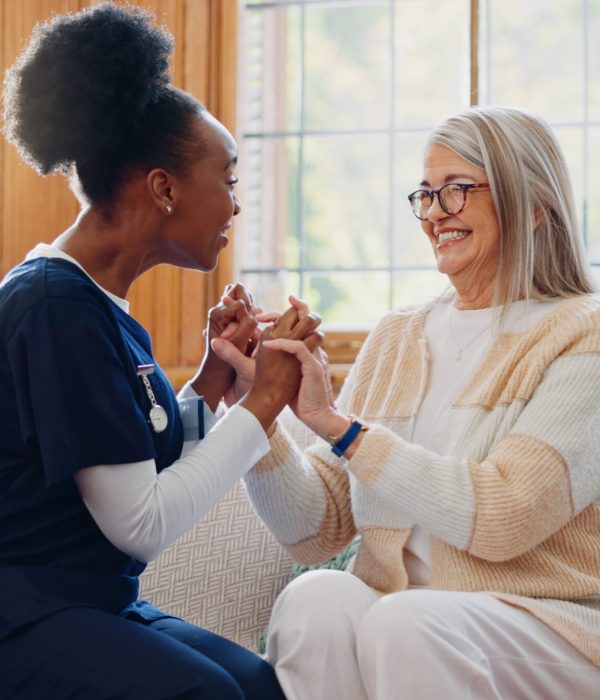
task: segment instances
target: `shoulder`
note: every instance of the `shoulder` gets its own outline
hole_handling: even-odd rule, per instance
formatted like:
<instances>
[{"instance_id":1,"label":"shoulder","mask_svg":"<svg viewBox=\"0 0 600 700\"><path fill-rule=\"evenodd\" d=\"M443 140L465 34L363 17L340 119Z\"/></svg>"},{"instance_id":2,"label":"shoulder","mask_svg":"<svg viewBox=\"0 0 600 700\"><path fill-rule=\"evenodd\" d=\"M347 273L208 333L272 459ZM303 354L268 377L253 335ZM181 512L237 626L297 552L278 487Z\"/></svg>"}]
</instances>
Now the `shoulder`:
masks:
<instances>
[{"instance_id":1,"label":"shoulder","mask_svg":"<svg viewBox=\"0 0 600 700\"><path fill-rule=\"evenodd\" d=\"M587 321L596 321L600 316L600 293L588 294L575 297L571 299L567 299L560 307L569 311L569 315L573 314L584 323Z\"/></svg>"},{"instance_id":2,"label":"shoulder","mask_svg":"<svg viewBox=\"0 0 600 700\"><path fill-rule=\"evenodd\" d=\"M519 356L522 360L533 361L540 367L546 366L556 360L585 355L600 355L600 295L586 294L559 300L556 306L528 328L514 332L504 333L497 338L496 354L511 356Z\"/></svg>"},{"instance_id":3,"label":"shoulder","mask_svg":"<svg viewBox=\"0 0 600 700\"><path fill-rule=\"evenodd\" d=\"M600 294L586 294L564 300L557 309L544 318L541 325L549 333L559 336L564 336L565 340L586 337L597 336L600 343Z\"/></svg>"},{"instance_id":4,"label":"shoulder","mask_svg":"<svg viewBox=\"0 0 600 700\"><path fill-rule=\"evenodd\" d=\"M102 293L77 266L63 260L43 258L37 258L22 263L9 272L0 284L0 329L3 335L10 334L34 311L41 313L52 310L57 317L61 318L62 312L71 318L75 315L88 316L107 315L107 301Z\"/></svg>"},{"instance_id":5,"label":"shoulder","mask_svg":"<svg viewBox=\"0 0 600 700\"><path fill-rule=\"evenodd\" d=\"M401 354L404 356L419 352L419 340L423 338L425 319L433 306L429 305L408 307L396 309L383 316L367 337L360 351L355 364L363 369L374 362L378 365L384 362L392 361Z\"/></svg>"},{"instance_id":6,"label":"shoulder","mask_svg":"<svg viewBox=\"0 0 600 700\"><path fill-rule=\"evenodd\" d=\"M408 335L412 337L421 337L425 319L432 308L432 304L399 308L388 313L381 318L369 335L366 342L368 344L378 344L392 340L397 343L401 335Z\"/></svg>"},{"instance_id":7,"label":"shoulder","mask_svg":"<svg viewBox=\"0 0 600 700\"><path fill-rule=\"evenodd\" d=\"M34 302L44 298L53 297L58 298L62 297L77 298L84 300L98 300L100 291L83 271L71 262L62 259L41 257L30 260L26 260L8 272L0 284L0 293L3 302L17 299L23 304L27 302Z\"/></svg>"}]
</instances>

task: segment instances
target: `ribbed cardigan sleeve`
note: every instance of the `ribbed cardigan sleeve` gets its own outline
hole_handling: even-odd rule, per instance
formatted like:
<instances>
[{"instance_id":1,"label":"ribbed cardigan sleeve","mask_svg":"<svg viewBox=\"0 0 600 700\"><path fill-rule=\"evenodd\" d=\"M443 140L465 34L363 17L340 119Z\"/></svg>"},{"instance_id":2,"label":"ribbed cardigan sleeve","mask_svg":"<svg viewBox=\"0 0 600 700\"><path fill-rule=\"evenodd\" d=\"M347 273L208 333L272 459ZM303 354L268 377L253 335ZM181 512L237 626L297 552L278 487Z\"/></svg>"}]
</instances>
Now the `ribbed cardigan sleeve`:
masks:
<instances>
[{"instance_id":1,"label":"ribbed cardigan sleeve","mask_svg":"<svg viewBox=\"0 0 600 700\"><path fill-rule=\"evenodd\" d=\"M280 541L295 560L307 563L319 563L334 555L350 542L357 532L352 515L349 479L341 461L333 455L328 444L319 439L303 452L298 446L282 422L278 421L276 430L270 440L271 451L247 474L244 480L249 497L258 514L272 534ZM345 397L351 390L353 375L351 371L343 387L339 402L340 407L344 406Z\"/></svg>"}]
</instances>

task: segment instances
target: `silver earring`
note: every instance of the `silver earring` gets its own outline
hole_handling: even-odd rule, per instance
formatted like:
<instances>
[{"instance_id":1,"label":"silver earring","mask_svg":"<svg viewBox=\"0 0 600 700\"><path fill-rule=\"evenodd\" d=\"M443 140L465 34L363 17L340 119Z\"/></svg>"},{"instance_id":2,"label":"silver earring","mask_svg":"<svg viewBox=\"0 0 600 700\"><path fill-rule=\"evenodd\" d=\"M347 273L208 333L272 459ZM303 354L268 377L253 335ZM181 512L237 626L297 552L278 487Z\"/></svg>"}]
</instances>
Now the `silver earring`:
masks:
<instances>
[{"instance_id":1,"label":"silver earring","mask_svg":"<svg viewBox=\"0 0 600 700\"><path fill-rule=\"evenodd\" d=\"M173 213L173 207L171 204L167 204L165 207L165 213L169 215Z\"/></svg>"}]
</instances>

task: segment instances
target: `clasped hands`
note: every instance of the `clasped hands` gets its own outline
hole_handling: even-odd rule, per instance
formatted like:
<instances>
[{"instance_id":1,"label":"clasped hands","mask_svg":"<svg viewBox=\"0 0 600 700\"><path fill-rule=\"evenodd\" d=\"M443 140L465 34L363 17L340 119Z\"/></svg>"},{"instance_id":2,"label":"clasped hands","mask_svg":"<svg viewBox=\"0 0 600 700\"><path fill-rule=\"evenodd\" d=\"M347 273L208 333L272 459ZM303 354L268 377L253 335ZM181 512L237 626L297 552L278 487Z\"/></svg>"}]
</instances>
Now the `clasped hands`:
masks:
<instances>
[{"instance_id":1,"label":"clasped hands","mask_svg":"<svg viewBox=\"0 0 600 700\"><path fill-rule=\"evenodd\" d=\"M204 360L216 366L217 361L231 373L223 397L228 406L240 402L247 407L255 406L257 400L273 405L273 420L284 405L288 403L298 418L316 433L324 437L347 423L347 419L337 412L333 400L326 353L321 348L323 334L317 330L322 320L310 311L305 303L293 295L289 296L290 306L284 313L273 312L265 313L253 304L252 297L241 284L227 286L219 304L210 310L208 327L205 332L207 339L207 354Z\"/></svg>"}]
</instances>

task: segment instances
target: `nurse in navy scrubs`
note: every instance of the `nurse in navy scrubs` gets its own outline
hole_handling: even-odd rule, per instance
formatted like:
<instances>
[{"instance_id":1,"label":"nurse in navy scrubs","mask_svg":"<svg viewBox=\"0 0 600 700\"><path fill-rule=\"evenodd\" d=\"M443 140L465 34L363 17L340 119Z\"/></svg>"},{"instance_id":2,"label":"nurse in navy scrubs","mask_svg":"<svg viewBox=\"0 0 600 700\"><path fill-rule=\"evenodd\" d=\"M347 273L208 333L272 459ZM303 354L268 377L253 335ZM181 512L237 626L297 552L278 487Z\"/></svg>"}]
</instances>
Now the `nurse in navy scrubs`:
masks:
<instances>
[{"instance_id":1,"label":"nurse in navy scrubs","mask_svg":"<svg viewBox=\"0 0 600 700\"><path fill-rule=\"evenodd\" d=\"M266 434L282 407L295 396L300 378L299 364L291 356L258 346L256 382L242 400L222 417L217 406L234 379L233 371L208 348L198 373L177 398L155 359L147 332L128 314L127 293L136 277L158 263L211 271L227 241L227 232L240 206L234 190L237 149L231 134L192 97L169 84L167 69L173 41L142 12L109 3L38 25L30 42L7 75L4 94L5 133L25 161L42 173L65 172L82 205L80 216L52 245L39 245L0 285L0 674L0 697L21 700L81 698L264 700L283 698L271 667L254 654L226 640L169 615L138 599L138 577L147 562L197 521L269 448ZM232 288L227 302L210 311L209 341L223 332L244 352L257 338L255 311L242 287ZM311 349L318 345L317 319L290 308L265 335L304 340Z\"/></svg>"}]
</instances>

